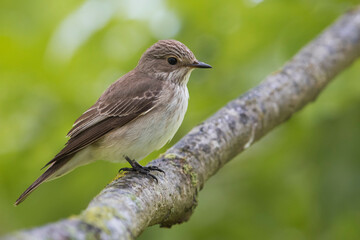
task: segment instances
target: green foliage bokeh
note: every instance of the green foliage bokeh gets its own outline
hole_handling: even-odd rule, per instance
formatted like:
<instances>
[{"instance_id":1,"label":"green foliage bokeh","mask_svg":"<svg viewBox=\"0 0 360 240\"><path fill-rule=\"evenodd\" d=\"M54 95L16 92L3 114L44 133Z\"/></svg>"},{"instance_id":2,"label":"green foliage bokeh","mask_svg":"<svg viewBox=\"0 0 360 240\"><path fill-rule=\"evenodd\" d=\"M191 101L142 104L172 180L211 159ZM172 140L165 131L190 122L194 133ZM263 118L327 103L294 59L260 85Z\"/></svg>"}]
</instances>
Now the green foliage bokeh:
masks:
<instances>
[{"instance_id":1,"label":"green foliage bokeh","mask_svg":"<svg viewBox=\"0 0 360 240\"><path fill-rule=\"evenodd\" d=\"M195 1L129 0L47 1L41 0L21 1L1 0L0 8L0 234L44 224L79 213L88 203L116 174L121 165L101 161L82 167L60 179L44 184L16 209L13 204L20 193L42 173L38 170L57 153L66 141L64 137L75 119L91 105L110 83L133 68L144 50L160 38L172 38L182 41L194 52L198 59L214 66L211 71L194 71L188 85L191 97L188 111L183 124L169 146L177 141L195 125L204 120L226 103L257 84L268 74L278 69L300 49L340 15L356 4L357 0L263 0ZM199 195L199 205L189 222L169 229L159 229L157 225L145 231L139 239L360 239L360 65L358 61L334 80L315 102L311 104L228 164L209 180ZM148 157L143 164L157 156L160 151Z\"/></svg>"}]
</instances>

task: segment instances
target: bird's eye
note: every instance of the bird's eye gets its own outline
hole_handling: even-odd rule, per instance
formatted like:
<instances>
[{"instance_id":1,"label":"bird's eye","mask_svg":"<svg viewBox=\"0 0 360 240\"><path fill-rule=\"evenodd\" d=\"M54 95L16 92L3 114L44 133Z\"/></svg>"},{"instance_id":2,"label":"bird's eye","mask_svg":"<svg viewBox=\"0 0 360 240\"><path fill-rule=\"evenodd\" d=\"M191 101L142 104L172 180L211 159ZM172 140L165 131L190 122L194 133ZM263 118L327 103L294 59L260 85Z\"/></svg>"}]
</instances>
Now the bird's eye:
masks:
<instances>
[{"instance_id":1,"label":"bird's eye","mask_svg":"<svg viewBox=\"0 0 360 240\"><path fill-rule=\"evenodd\" d=\"M175 65L177 63L177 59L174 57L169 57L167 60L170 65Z\"/></svg>"}]
</instances>

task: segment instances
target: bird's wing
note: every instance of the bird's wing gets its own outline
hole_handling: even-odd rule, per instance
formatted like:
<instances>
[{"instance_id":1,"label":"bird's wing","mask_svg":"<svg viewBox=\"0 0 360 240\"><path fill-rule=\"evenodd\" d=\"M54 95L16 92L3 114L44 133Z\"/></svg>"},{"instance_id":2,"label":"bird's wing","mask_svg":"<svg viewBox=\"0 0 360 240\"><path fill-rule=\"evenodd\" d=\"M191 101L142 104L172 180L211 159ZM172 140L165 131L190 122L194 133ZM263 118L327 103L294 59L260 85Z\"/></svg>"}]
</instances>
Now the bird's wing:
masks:
<instances>
[{"instance_id":1,"label":"bird's wing","mask_svg":"<svg viewBox=\"0 0 360 240\"><path fill-rule=\"evenodd\" d=\"M64 159L68 159L68 156L72 155L89 145L93 143L110 131L122 127L131 121L151 111L157 104L162 88L160 81L153 80L146 76L142 76L127 74L108 88L94 105L76 120L73 127L68 134L70 138L63 149L45 166L47 166L54 162L58 162Z\"/></svg>"},{"instance_id":2,"label":"bird's wing","mask_svg":"<svg viewBox=\"0 0 360 240\"><path fill-rule=\"evenodd\" d=\"M45 172L21 194L15 203L17 205L24 201L28 195L32 192L42 183L50 178L56 172L61 168L79 151L96 141L107 133L114 129L121 128L131 121L149 112L157 106L162 90L162 86L161 82L150 78L144 74L138 73L130 72L111 85L91 108L76 120L73 127L68 134L70 138L63 149L48 163L44 166L49 166Z\"/></svg>"}]
</instances>

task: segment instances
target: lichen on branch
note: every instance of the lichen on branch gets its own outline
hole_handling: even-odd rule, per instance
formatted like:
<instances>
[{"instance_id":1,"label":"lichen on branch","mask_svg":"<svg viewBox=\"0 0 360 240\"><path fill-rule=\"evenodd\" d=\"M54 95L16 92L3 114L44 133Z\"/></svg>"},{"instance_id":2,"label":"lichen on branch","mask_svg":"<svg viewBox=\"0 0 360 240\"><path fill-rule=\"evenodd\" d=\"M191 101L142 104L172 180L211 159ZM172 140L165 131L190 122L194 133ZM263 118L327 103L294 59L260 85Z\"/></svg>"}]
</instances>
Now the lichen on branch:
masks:
<instances>
[{"instance_id":1,"label":"lichen on branch","mask_svg":"<svg viewBox=\"0 0 360 240\"><path fill-rule=\"evenodd\" d=\"M331 26L306 46L280 70L270 75L259 85L238 98L230 102L211 117L193 129L163 155L149 164L163 169L167 174L154 173L159 180L158 184L151 179L131 173L117 177L91 201L88 207L80 215L40 227L11 234L4 239L133 239L140 235L148 226L159 224L165 228L188 220L197 204L197 196L207 180L213 175L225 164L277 126L284 122L308 103L315 100L318 95L334 77L348 66L360 56L360 6L353 10L346 13Z\"/></svg>"}]
</instances>

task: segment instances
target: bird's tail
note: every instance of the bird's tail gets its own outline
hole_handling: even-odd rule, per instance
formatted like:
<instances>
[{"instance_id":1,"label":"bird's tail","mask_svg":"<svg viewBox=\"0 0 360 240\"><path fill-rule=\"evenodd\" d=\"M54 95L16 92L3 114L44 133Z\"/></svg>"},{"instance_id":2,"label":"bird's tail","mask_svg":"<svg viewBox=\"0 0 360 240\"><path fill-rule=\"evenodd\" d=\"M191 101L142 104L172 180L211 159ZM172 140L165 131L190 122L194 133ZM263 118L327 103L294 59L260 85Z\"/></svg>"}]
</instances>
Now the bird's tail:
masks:
<instances>
[{"instance_id":1,"label":"bird's tail","mask_svg":"<svg viewBox=\"0 0 360 240\"><path fill-rule=\"evenodd\" d=\"M57 172L67 161L64 159L62 159L66 161L58 161L51 163L51 164L44 173L29 186L21 195L16 201L14 205L16 206L18 205L25 200L30 193L31 193L37 188L45 181L53 179L52 177L56 171Z\"/></svg>"}]
</instances>

